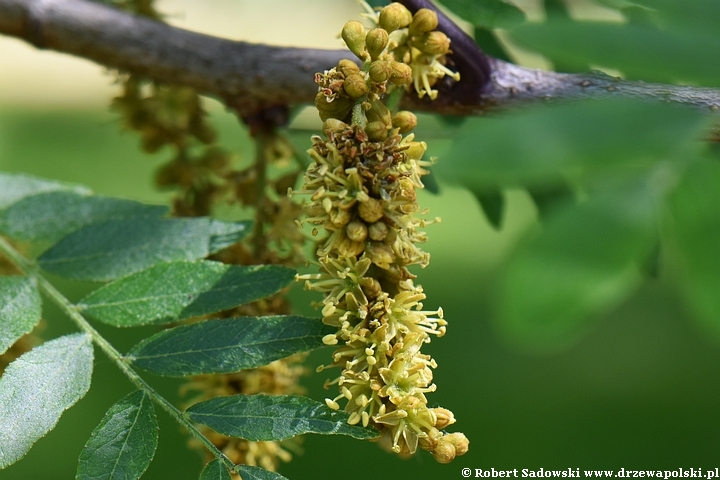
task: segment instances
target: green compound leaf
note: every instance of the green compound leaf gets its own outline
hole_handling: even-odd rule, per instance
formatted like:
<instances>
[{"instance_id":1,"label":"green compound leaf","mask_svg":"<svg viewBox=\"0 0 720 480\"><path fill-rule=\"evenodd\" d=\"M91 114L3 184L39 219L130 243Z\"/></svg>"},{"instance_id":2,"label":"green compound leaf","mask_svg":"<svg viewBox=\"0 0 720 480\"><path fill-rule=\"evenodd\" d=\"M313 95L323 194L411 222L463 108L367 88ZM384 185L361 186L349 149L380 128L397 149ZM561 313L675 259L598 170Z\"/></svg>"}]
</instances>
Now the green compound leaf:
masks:
<instances>
[{"instance_id":1,"label":"green compound leaf","mask_svg":"<svg viewBox=\"0 0 720 480\"><path fill-rule=\"evenodd\" d=\"M0 469L10 465L24 456L35 442L49 432L56 424L63 412L84 396L90 385L93 362L93 351L90 336L85 334L73 334L47 342L22 355L9 365L0 380Z\"/></svg>"},{"instance_id":2,"label":"green compound leaf","mask_svg":"<svg viewBox=\"0 0 720 480\"><path fill-rule=\"evenodd\" d=\"M202 471L199 480L231 480L231 476L227 469L219 459L214 459L207 464ZM243 479L245 478L243 475Z\"/></svg>"},{"instance_id":3,"label":"green compound leaf","mask_svg":"<svg viewBox=\"0 0 720 480\"><path fill-rule=\"evenodd\" d=\"M139 343L126 355L135 365L155 374L169 376L181 376L220 373L233 373L244 369L258 367L293 354L323 347L322 337L337 330L323 324L319 319L296 316L268 316L264 317L244 317L206 321L165 330Z\"/></svg>"},{"instance_id":4,"label":"green compound leaf","mask_svg":"<svg viewBox=\"0 0 720 480\"><path fill-rule=\"evenodd\" d=\"M272 472L259 467L244 465L240 465L236 470L241 476L243 480L288 480L287 478L275 472Z\"/></svg>"},{"instance_id":5,"label":"green compound leaf","mask_svg":"<svg viewBox=\"0 0 720 480\"><path fill-rule=\"evenodd\" d=\"M540 24L524 24L512 30L511 38L521 46L540 53L552 59L572 64L589 64L620 70L626 77L662 83L689 82L710 86L720 86L720 40L717 36L717 27L704 28L699 24L692 26L670 26L665 30L646 24L631 23L623 24L619 23L580 21L576 22L556 20ZM684 7L684 1L677 6Z\"/></svg>"},{"instance_id":6,"label":"green compound leaf","mask_svg":"<svg viewBox=\"0 0 720 480\"><path fill-rule=\"evenodd\" d=\"M556 212L548 221L545 229L510 262L503 280L499 310L500 329L514 342L533 349L552 350L566 345L576 339L588 329L590 320L614 307L632 293L643 280L640 264L646 262L655 247L657 239L657 208L655 195L646 185L635 185L593 197L578 206L569 206Z\"/></svg>"},{"instance_id":7,"label":"green compound leaf","mask_svg":"<svg viewBox=\"0 0 720 480\"><path fill-rule=\"evenodd\" d=\"M41 318L41 299L35 282L31 278L16 276L0 276L0 321L3 325L0 329L0 355L16 342L19 338L28 333L37 325Z\"/></svg>"},{"instance_id":8,"label":"green compound leaf","mask_svg":"<svg viewBox=\"0 0 720 480\"><path fill-rule=\"evenodd\" d=\"M29 196L18 201L0 213L0 232L21 240L56 242L66 235L86 225L106 220L136 217L160 217L168 213L168 207L147 205L128 200L90 195L68 190L61 190Z\"/></svg>"},{"instance_id":9,"label":"green compound leaf","mask_svg":"<svg viewBox=\"0 0 720 480\"><path fill-rule=\"evenodd\" d=\"M79 458L76 480L138 480L150 464L156 450L158 439L158 425L150 396L144 391L135 391L122 399L110 408L98 426L94 429Z\"/></svg>"},{"instance_id":10,"label":"green compound leaf","mask_svg":"<svg viewBox=\"0 0 720 480\"><path fill-rule=\"evenodd\" d=\"M44 192L63 190L68 190L80 194L91 194L90 190L85 187L67 184L60 182L46 180L31 176L22 174L16 174L2 173L0 176L0 210L6 208L16 202L27 196L33 195Z\"/></svg>"},{"instance_id":11,"label":"green compound leaf","mask_svg":"<svg viewBox=\"0 0 720 480\"><path fill-rule=\"evenodd\" d=\"M455 13L476 27L480 27L488 29L501 28L510 28L525 22L526 18L525 13L513 4L500 0L446 0L442 3Z\"/></svg>"},{"instance_id":12,"label":"green compound leaf","mask_svg":"<svg viewBox=\"0 0 720 480\"><path fill-rule=\"evenodd\" d=\"M379 433L374 428L347 424L349 413L331 409L325 404L303 396L261 395L240 395L217 397L196 404L187 409L184 415L191 420L203 424L224 435L255 441L279 441L308 433L331 435L347 435L357 439L368 439L377 437Z\"/></svg>"},{"instance_id":13,"label":"green compound leaf","mask_svg":"<svg viewBox=\"0 0 720 480\"><path fill-rule=\"evenodd\" d=\"M82 300L77 306L87 314L105 323L120 327L139 326L153 323L159 324L225 310L275 293L293 281L295 270L279 266L263 265L245 267L228 265L210 261L194 262L176 262L160 264L116 281L93 292Z\"/></svg>"},{"instance_id":14,"label":"green compound leaf","mask_svg":"<svg viewBox=\"0 0 720 480\"><path fill-rule=\"evenodd\" d=\"M675 243L680 253L683 271L677 278L683 290L691 308L702 325L711 331L720 335L720 256L720 166L714 161L697 164L688 169L670 200L670 209Z\"/></svg>"},{"instance_id":15,"label":"green compound leaf","mask_svg":"<svg viewBox=\"0 0 720 480\"><path fill-rule=\"evenodd\" d=\"M557 181L559 175L594 175L603 172L642 174L668 158L683 159L697 150L707 124L708 118L698 110L691 110L667 104L610 99L539 106L493 118L471 118L466 120L448 156L453 158L453 162L440 162L436 167L444 176L475 191L488 186L527 184L544 184Z\"/></svg>"},{"instance_id":16,"label":"green compound leaf","mask_svg":"<svg viewBox=\"0 0 720 480\"><path fill-rule=\"evenodd\" d=\"M112 220L89 225L67 236L40 256L38 263L46 271L68 278L80 280L103 281L112 280L144 269L160 263L181 260L196 260L218 251L242 239L249 231L249 222L230 223L206 218L174 219L138 218Z\"/></svg>"}]
</instances>

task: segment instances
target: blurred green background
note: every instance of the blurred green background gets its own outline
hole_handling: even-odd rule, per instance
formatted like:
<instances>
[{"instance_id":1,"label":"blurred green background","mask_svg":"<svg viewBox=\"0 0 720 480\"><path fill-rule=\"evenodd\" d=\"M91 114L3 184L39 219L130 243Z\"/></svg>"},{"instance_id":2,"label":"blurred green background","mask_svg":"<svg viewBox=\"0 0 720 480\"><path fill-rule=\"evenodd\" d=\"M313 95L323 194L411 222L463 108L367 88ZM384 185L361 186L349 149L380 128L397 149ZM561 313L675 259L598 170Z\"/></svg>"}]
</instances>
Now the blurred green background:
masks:
<instances>
[{"instance_id":1,"label":"blurred green background","mask_svg":"<svg viewBox=\"0 0 720 480\"><path fill-rule=\"evenodd\" d=\"M720 445L720 343L696 327L671 285L672 280L662 275L646 283L637 294L603 317L581 338L555 352L540 354L521 350L498 332L493 307L504 262L527 233L538 228L536 209L527 194L520 190L506 190L507 214L501 231L492 230L472 194L440 181L440 195L423 194L419 202L443 222L428 228L431 263L418 277L428 296L428 307L442 306L449 324L447 335L426 348L439 365L434 374L438 392L428 395L431 403L451 408L459 422L449 430L463 431L470 440L470 452L449 465L438 465L425 451L406 461L380 450L377 446L343 437L305 436L304 452L280 470L289 479L343 478L349 480L372 477L421 479L460 478L461 468L630 469L717 468ZM158 203L169 199L152 187L153 172L165 159L162 153L151 157L140 152L136 136L120 132L117 118L104 107L113 90L99 68L78 60L64 58L76 77L43 78L50 94L15 72L0 76L0 170L25 173L88 185L97 193ZM57 428L37 443L26 458L0 473L0 479L74 479L78 453L106 410L133 387L98 351L92 388L86 397L63 415ZM244 38L242 26L216 20L237 14L248 26L263 20L261 2L237 0L200 7L189 2L160 2L161 11L178 12L170 21L199 30L212 31L213 21L218 21L216 34ZM356 12L354 2L304 2L301 10L328 8L327 20L293 15L290 1L283 6L298 32L332 24L312 38L289 36L283 25L264 18L268 30L249 40L315 46L335 41L330 33ZM156 480L197 478L202 465L201 455L185 450L186 437L164 413L158 411L161 433L156 457L143 479ZM209 106L225 146L247 156L252 148L242 127L216 103ZM37 53L16 41L0 38L0 57L7 66L14 60L30 66L58 53ZM154 328L120 331L96 325L123 352ZM70 322L47 304L45 339L73 330ZM313 399L330 395L321 386L333 371L306 376L304 383ZM90 289L88 285L59 280L55 283L74 301ZM170 398L176 399L179 381L145 376ZM298 312L315 314L307 305L314 297L297 286L292 294ZM429 150L447 162L448 141L438 140ZM310 367L327 362L328 349L311 354ZM27 75L36 75L41 66L26 67ZM82 84L90 74L97 90ZM57 84L68 84L67 93L54 91ZM184 25L195 15L205 22Z\"/></svg>"}]
</instances>

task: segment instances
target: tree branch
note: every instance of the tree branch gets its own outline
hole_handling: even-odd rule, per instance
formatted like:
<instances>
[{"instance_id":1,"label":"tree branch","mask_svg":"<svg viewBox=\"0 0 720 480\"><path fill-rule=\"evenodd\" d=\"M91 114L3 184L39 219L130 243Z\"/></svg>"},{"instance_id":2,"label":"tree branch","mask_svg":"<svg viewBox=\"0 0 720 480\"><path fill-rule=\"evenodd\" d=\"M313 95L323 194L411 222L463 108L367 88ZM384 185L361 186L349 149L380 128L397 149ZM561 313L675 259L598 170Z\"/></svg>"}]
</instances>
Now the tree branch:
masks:
<instances>
[{"instance_id":1,"label":"tree branch","mask_svg":"<svg viewBox=\"0 0 720 480\"><path fill-rule=\"evenodd\" d=\"M312 102L317 91L312 74L333 67L340 58L353 58L349 51L277 47L228 40L192 32L140 17L101 4L80 0L0 0L0 33L18 37L40 48L54 50L86 58L108 67L137 74L161 82L192 87L202 94L218 97L237 110L248 113L271 106ZM720 89L672 86L619 80L605 75L581 74L562 74L524 68L485 56L480 50L468 51L467 39L459 40L456 33L445 31L453 40L456 66L475 57L475 64L465 66L473 79L445 100L416 99L413 95L405 95L407 107L437 113L460 115L478 114L490 108L525 104L539 100L574 99L611 95L677 102L717 110L720 106ZM408 2L410 9L424 2ZM489 80L481 78L489 72Z\"/></svg>"}]
</instances>

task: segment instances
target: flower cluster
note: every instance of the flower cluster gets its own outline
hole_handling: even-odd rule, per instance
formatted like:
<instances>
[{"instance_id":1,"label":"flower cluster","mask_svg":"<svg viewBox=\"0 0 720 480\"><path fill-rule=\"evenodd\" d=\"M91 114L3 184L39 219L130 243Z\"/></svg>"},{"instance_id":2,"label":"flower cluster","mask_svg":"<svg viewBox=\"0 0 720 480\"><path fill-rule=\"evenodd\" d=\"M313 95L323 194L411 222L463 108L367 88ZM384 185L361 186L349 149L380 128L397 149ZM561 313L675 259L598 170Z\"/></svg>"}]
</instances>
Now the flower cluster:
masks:
<instances>
[{"instance_id":1,"label":"flower cluster","mask_svg":"<svg viewBox=\"0 0 720 480\"><path fill-rule=\"evenodd\" d=\"M393 88L413 85L419 95L437 96L431 88L434 81L449 71L441 63L450 43L444 34L435 31L438 15L425 8L413 15L400 3L392 3L373 16L379 27L366 31L361 22L348 22L341 33L350 50L364 62L362 68L346 59L330 70L315 76L320 89L315 101L323 121L324 138L315 135L309 153L313 160L307 171L301 192L311 195L305 221L316 226L312 235L318 235L320 226L326 233L316 249L321 273L298 276L308 288L325 294L322 304L323 322L338 329L323 339L326 345L340 345L333 355L332 365L343 369L339 377L329 384L337 384L341 394L325 401L332 409L339 409L342 400L351 424L373 425L381 431L381 442L400 455L414 454L418 447L431 451L438 461L446 463L467 451L468 441L462 433L446 433L442 430L456 420L450 410L428 407L426 394L437 389L432 382L435 360L420 351L422 345L446 332L442 309L425 310L422 302L427 298L408 267L415 265L426 266L430 256L416 245L427 240L422 228L431 222L418 217L416 190L424 187L421 180L430 162L421 159L428 146L407 133L417 125L416 116L409 112L392 113L383 101Z\"/></svg>"}]
</instances>

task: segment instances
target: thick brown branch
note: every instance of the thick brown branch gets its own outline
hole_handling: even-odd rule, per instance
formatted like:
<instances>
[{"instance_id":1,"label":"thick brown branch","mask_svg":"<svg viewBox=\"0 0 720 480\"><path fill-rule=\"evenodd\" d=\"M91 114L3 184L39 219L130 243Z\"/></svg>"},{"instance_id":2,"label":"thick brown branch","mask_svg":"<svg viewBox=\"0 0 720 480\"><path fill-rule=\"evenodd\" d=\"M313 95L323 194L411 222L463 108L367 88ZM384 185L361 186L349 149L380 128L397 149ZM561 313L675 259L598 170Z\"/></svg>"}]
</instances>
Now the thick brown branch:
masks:
<instances>
[{"instance_id":1,"label":"thick brown branch","mask_svg":"<svg viewBox=\"0 0 720 480\"><path fill-rule=\"evenodd\" d=\"M118 10L101 4L78 0L0 0L0 32L21 38L40 48L51 49L86 58L105 66L133 73L162 82L190 86L202 93L222 98L243 110L254 105L287 104L312 101L317 90L313 80L314 72L332 67L339 59L349 57L349 52L308 49L272 47L228 40L187 31Z\"/></svg>"},{"instance_id":2,"label":"thick brown branch","mask_svg":"<svg viewBox=\"0 0 720 480\"><path fill-rule=\"evenodd\" d=\"M193 87L201 93L221 98L231 106L245 112L280 104L311 103L317 90L312 74L332 67L340 58L353 58L349 52L338 50L324 50L278 47L233 41L191 32L139 17L100 4L79 0L0 0L0 33L21 38L38 47L56 50L92 60L102 65L138 74L154 80ZM490 83L462 97L446 103L415 99L407 95L407 101L413 108L440 113L461 115L482 113L487 108L524 104L538 100L573 99L604 95L618 95L671 101L713 109L720 107L720 90L621 81L602 75L559 74L524 68L489 58Z\"/></svg>"}]
</instances>

